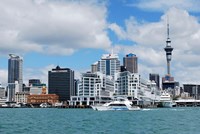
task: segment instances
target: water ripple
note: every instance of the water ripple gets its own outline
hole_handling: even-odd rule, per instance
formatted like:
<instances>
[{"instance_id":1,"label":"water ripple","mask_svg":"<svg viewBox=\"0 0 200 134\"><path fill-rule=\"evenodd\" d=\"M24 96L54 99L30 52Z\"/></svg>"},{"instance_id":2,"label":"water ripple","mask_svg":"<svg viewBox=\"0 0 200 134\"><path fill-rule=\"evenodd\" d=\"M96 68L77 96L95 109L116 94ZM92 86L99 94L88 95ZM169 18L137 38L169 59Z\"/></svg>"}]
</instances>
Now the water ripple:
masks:
<instances>
[{"instance_id":1,"label":"water ripple","mask_svg":"<svg viewBox=\"0 0 200 134\"><path fill-rule=\"evenodd\" d=\"M199 125L200 123L200 113L199 115L200 108L175 108L169 109L165 108L157 109L145 109L141 111L108 111L102 112L94 111L91 109L34 109L28 108L30 109L0 109L0 134L91 134L154 134L198 134L200 131Z\"/></svg>"}]
</instances>

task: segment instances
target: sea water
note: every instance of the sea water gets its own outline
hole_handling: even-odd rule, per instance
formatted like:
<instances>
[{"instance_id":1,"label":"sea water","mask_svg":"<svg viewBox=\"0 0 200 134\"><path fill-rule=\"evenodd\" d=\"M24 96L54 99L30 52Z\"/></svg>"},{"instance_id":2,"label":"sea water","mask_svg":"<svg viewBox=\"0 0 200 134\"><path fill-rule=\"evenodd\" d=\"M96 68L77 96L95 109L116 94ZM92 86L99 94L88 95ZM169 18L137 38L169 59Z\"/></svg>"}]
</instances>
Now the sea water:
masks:
<instances>
[{"instance_id":1,"label":"sea water","mask_svg":"<svg viewBox=\"0 0 200 134\"><path fill-rule=\"evenodd\" d=\"M182 108L176 108L144 109L140 111L94 111L91 109L68 109L46 108L0 108L0 134L200 134L200 107L193 107L191 108L186 107Z\"/></svg>"}]
</instances>

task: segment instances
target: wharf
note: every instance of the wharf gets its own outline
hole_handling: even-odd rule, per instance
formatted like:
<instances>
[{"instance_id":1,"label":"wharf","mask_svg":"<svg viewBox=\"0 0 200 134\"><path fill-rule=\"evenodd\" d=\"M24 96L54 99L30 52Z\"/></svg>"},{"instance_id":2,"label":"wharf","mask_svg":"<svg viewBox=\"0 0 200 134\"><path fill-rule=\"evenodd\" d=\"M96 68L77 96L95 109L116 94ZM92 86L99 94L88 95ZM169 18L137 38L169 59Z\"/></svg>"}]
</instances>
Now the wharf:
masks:
<instances>
[{"instance_id":1,"label":"wharf","mask_svg":"<svg viewBox=\"0 0 200 134\"><path fill-rule=\"evenodd\" d=\"M85 105L67 105L65 106L60 106L56 108L91 108L91 106Z\"/></svg>"},{"instance_id":2,"label":"wharf","mask_svg":"<svg viewBox=\"0 0 200 134\"><path fill-rule=\"evenodd\" d=\"M182 99L180 100L175 100L175 102L177 105L177 107L195 107L200 106L200 100L190 99Z\"/></svg>"}]
</instances>

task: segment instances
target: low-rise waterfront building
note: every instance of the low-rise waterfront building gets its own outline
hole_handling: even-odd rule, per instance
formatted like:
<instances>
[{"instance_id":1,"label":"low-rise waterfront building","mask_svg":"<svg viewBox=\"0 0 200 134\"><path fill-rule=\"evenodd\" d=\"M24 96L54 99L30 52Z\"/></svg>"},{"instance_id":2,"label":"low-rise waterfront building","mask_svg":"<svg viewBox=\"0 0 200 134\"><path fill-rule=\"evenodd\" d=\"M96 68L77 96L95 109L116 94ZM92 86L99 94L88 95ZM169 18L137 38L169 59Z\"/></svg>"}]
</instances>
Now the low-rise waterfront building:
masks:
<instances>
[{"instance_id":1,"label":"low-rise waterfront building","mask_svg":"<svg viewBox=\"0 0 200 134\"><path fill-rule=\"evenodd\" d=\"M2 97L1 99L0 97L0 106L4 105L5 103L6 105L7 99L6 97Z\"/></svg>"},{"instance_id":2,"label":"low-rise waterfront building","mask_svg":"<svg viewBox=\"0 0 200 134\"><path fill-rule=\"evenodd\" d=\"M43 94L39 95L28 95L27 102L29 104L38 105L42 103L48 103L53 105L54 104L59 102L59 96L55 94Z\"/></svg>"},{"instance_id":3,"label":"low-rise waterfront building","mask_svg":"<svg viewBox=\"0 0 200 134\"><path fill-rule=\"evenodd\" d=\"M17 92L15 95L15 102L18 103L27 103L27 99L30 94L26 92Z\"/></svg>"},{"instance_id":4,"label":"low-rise waterfront building","mask_svg":"<svg viewBox=\"0 0 200 134\"><path fill-rule=\"evenodd\" d=\"M27 103L28 94L29 96L30 94L26 92L17 92L15 95L15 102L18 103Z\"/></svg>"},{"instance_id":5,"label":"low-rise waterfront building","mask_svg":"<svg viewBox=\"0 0 200 134\"><path fill-rule=\"evenodd\" d=\"M190 98L190 96L188 92L182 92L180 96L183 100L184 99Z\"/></svg>"}]
</instances>

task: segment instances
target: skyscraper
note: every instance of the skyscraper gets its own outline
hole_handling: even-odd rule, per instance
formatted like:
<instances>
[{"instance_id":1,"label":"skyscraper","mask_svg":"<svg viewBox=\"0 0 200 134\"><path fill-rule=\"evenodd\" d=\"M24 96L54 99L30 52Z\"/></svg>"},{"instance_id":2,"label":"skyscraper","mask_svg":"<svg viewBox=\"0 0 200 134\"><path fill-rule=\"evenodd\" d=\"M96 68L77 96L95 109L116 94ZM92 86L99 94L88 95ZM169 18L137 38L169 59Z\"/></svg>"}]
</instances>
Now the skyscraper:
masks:
<instances>
[{"instance_id":1,"label":"skyscraper","mask_svg":"<svg viewBox=\"0 0 200 134\"><path fill-rule=\"evenodd\" d=\"M131 54L127 54L126 57L123 58L123 64L127 71L131 72L132 73L138 73L138 62L137 58L135 54L129 53Z\"/></svg>"},{"instance_id":2,"label":"skyscraper","mask_svg":"<svg viewBox=\"0 0 200 134\"><path fill-rule=\"evenodd\" d=\"M196 84L183 84L184 93L185 92L186 92L190 94L190 97L192 97L199 100L200 98L200 85Z\"/></svg>"},{"instance_id":3,"label":"skyscraper","mask_svg":"<svg viewBox=\"0 0 200 134\"><path fill-rule=\"evenodd\" d=\"M56 68L51 71L48 72L48 87L49 85L48 93L51 94L57 94L59 97L59 101L68 102L66 101L70 100L70 96L74 96L75 95L74 82L74 71L68 68L60 68L58 65Z\"/></svg>"},{"instance_id":4,"label":"skyscraper","mask_svg":"<svg viewBox=\"0 0 200 134\"><path fill-rule=\"evenodd\" d=\"M14 101L14 98L15 92L21 92L23 87L23 77L22 73L23 69L23 59L19 56L13 54L9 54L8 67L8 100L10 101ZM16 87L16 83L18 83L18 91L15 91Z\"/></svg>"},{"instance_id":5,"label":"skyscraper","mask_svg":"<svg viewBox=\"0 0 200 134\"><path fill-rule=\"evenodd\" d=\"M29 86L33 85L37 85L41 84L41 83L40 79L29 79Z\"/></svg>"},{"instance_id":6,"label":"skyscraper","mask_svg":"<svg viewBox=\"0 0 200 134\"><path fill-rule=\"evenodd\" d=\"M159 74L149 74L149 80L154 81L155 81L156 85L158 88L159 90L160 86L160 79Z\"/></svg>"},{"instance_id":7,"label":"skyscraper","mask_svg":"<svg viewBox=\"0 0 200 134\"><path fill-rule=\"evenodd\" d=\"M98 61L98 71L99 71L104 74L112 76L114 79L115 73L121 72L120 71L120 63L119 58L117 54L113 54L113 53L111 54L104 54L101 59L101 60Z\"/></svg>"},{"instance_id":8,"label":"skyscraper","mask_svg":"<svg viewBox=\"0 0 200 134\"><path fill-rule=\"evenodd\" d=\"M94 73L98 71L98 62L96 62L92 64L91 67L91 72Z\"/></svg>"}]
</instances>

